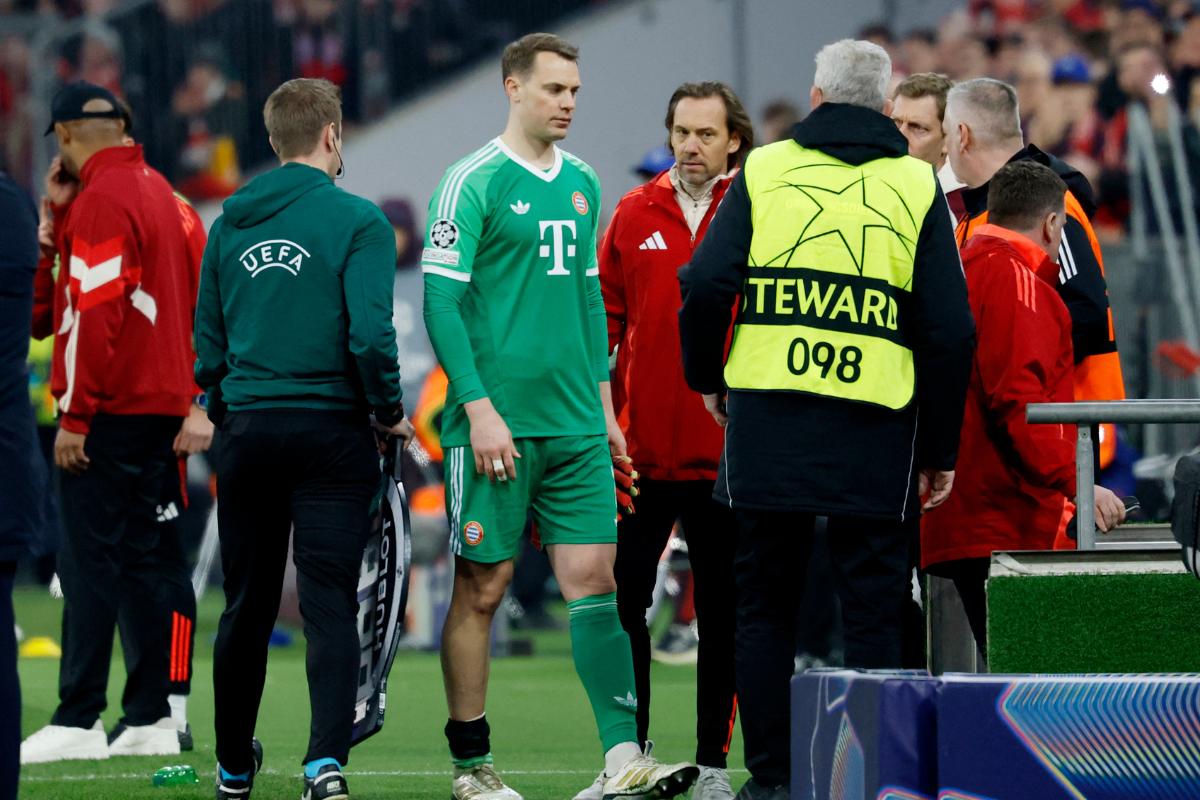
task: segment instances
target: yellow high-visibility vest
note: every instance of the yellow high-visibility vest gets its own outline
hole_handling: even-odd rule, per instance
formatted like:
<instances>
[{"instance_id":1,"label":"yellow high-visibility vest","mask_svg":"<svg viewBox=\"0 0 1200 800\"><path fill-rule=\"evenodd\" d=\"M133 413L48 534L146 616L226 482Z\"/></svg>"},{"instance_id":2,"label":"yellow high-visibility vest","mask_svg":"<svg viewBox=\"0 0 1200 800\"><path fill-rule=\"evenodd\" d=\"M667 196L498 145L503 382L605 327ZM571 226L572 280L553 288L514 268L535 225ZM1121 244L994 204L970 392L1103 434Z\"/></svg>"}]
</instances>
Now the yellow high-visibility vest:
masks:
<instances>
[{"instance_id":1,"label":"yellow high-visibility vest","mask_svg":"<svg viewBox=\"0 0 1200 800\"><path fill-rule=\"evenodd\" d=\"M753 228L743 298L725 371L726 385L737 390L802 392L900 409L910 404L915 392L915 367L906 331L918 234L935 196L935 177L929 164L908 156L881 158L855 167L789 139L751 151L744 168Z\"/></svg>"}]
</instances>

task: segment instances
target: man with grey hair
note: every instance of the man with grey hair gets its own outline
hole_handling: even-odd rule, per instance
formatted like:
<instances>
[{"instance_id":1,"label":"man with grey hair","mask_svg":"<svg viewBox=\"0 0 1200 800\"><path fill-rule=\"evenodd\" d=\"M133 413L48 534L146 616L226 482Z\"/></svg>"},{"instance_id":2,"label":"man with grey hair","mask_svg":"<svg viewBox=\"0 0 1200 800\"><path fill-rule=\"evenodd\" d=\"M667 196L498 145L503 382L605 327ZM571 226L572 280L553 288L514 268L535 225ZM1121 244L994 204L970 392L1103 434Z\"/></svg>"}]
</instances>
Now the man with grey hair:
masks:
<instances>
[{"instance_id":1,"label":"man with grey hair","mask_svg":"<svg viewBox=\"0 0 1200 800\"><path fill-rule=\"evenodd\" d=\"M980 226L987 223L987 201L991 177L1005 164L1028 159L1049 167L1064 181L1068 189L1065 198L1067 218L1058 252L1059 268L1057 290L1071 316L1075 367L1075 400L1124 400L1124 388L1099 243L1090 221L1096 210L1091 186L1080 172L1059 159L1023 142L1017 93L1011 85L988 77L961 82L949 90L944 123L949 164L966 186L958 195L963 207L955 233L960 249ZM1116 426L1102 425L1096 435L1100 445L1097 451L1099 465L1104 468L1116 454Z\"/></svg>"},{"instance_id":2,"label":"man with grey hair","mask_svg":"<svg viewBox=\"0 0 1200 800\"><path fill-rule=\"evenodd\" d=\"M796 616L816 515L827 516L830 559L842 605L846 666L869 668L900 667L902 612L909 589L908 519L945 501L951 491L974 335L964 279L943 197L931 165L908 155L908 144L891 119L886 90L892 68L886 52L869 42L844 40L821 49L810 96L813 112L793 129L793 138L754 150L728 191L707 236L680 275L684 301L679 317L685 377L727 432L714 498L734 509L739 531L735 568L738 596L735 662L747 766L752 776L737 795L742 800L787 797L790 772L789 682L793 671ZM729 356L725 358L730 306L742 295Z\"/></svg>"}]
</instances>

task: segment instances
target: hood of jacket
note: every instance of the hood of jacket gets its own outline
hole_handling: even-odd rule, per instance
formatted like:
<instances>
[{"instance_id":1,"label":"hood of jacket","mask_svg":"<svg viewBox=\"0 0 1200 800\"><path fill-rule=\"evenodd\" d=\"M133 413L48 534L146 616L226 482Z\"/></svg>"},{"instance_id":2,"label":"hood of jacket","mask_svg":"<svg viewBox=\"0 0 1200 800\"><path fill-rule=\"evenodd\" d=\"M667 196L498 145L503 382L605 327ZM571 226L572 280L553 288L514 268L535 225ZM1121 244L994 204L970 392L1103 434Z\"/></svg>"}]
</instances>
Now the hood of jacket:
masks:
<instances>
[{"instance_id":1,"label":"hood of jacket","mask_svg":"<svg viewBox=\"0 0 1200 800\"><path fill-rule=\"evenodd\" d=\"M223 203L224 220L237 228L248 228L253 227L278 214L307 193L331 184L329 176L316 168L297 163L288 163L253 179Z\"/></svg>"},{"instance_id":2,"label":"hood of jacket","mask_svg":"<svg viewBox=\"0 0 1200 800\"><path fill-rule=\"evenodd\" d=\"M891 119L879 112L863 107L840 103L824 102L792 128L793 139L803 147L819 150L841 161L856 166L881 158L900 157L908 154L907 141Z\"/></svg>"}]
</instances>

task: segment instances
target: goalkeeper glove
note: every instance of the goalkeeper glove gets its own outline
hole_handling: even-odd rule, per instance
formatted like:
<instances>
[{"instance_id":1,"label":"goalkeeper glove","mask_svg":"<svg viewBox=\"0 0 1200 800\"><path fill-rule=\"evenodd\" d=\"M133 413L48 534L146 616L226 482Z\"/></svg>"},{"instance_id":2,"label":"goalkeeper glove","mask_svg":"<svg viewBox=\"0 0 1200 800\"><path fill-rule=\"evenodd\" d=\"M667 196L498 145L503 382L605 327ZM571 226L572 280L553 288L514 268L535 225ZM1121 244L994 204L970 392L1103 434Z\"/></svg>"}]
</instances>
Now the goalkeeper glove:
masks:
<instances>
[{"instance_id":1,"label":"goalkeeper glove","mask_svg":"<svg viewBox=\"0 0 1200 800\"><path fill-rule=\"evenodd\" d=\"M639 492L636 483L638 474L633 468L631 459L627 456L615 456L613 460L614 467L613 471L616 488L616 495L619 515L623 517L635 513L633 498L638 496Z\"/></svg>"}]
</instances>

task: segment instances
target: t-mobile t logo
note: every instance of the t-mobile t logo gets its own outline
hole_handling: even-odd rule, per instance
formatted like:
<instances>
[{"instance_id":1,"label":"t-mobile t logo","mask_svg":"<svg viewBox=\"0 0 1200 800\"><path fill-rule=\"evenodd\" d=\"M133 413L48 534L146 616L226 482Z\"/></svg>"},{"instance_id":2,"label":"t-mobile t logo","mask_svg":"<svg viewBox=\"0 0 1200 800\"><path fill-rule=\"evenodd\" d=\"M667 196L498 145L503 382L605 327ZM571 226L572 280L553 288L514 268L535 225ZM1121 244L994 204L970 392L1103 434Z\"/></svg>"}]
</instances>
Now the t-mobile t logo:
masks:
<instances>
[{"instance_id":1,"label":"t-mobile t logo","mask_svg":"<svg viewBox=\"0 0 1200 800\"><path fill-rule=\"evenodd\" d=\"M553 266L546 274L551 275L570 275L569 271L565 266L565 258L574 258L576 254L576 244L564 244L564 230L569 230L571 239L576 239L576 224L574 220L540 220L539 225L540 240L545 240L547 229L551 231L551 244L541 244L539 248L539 256L543 258L553 258Z\"/></svg>"}]
</instances>

